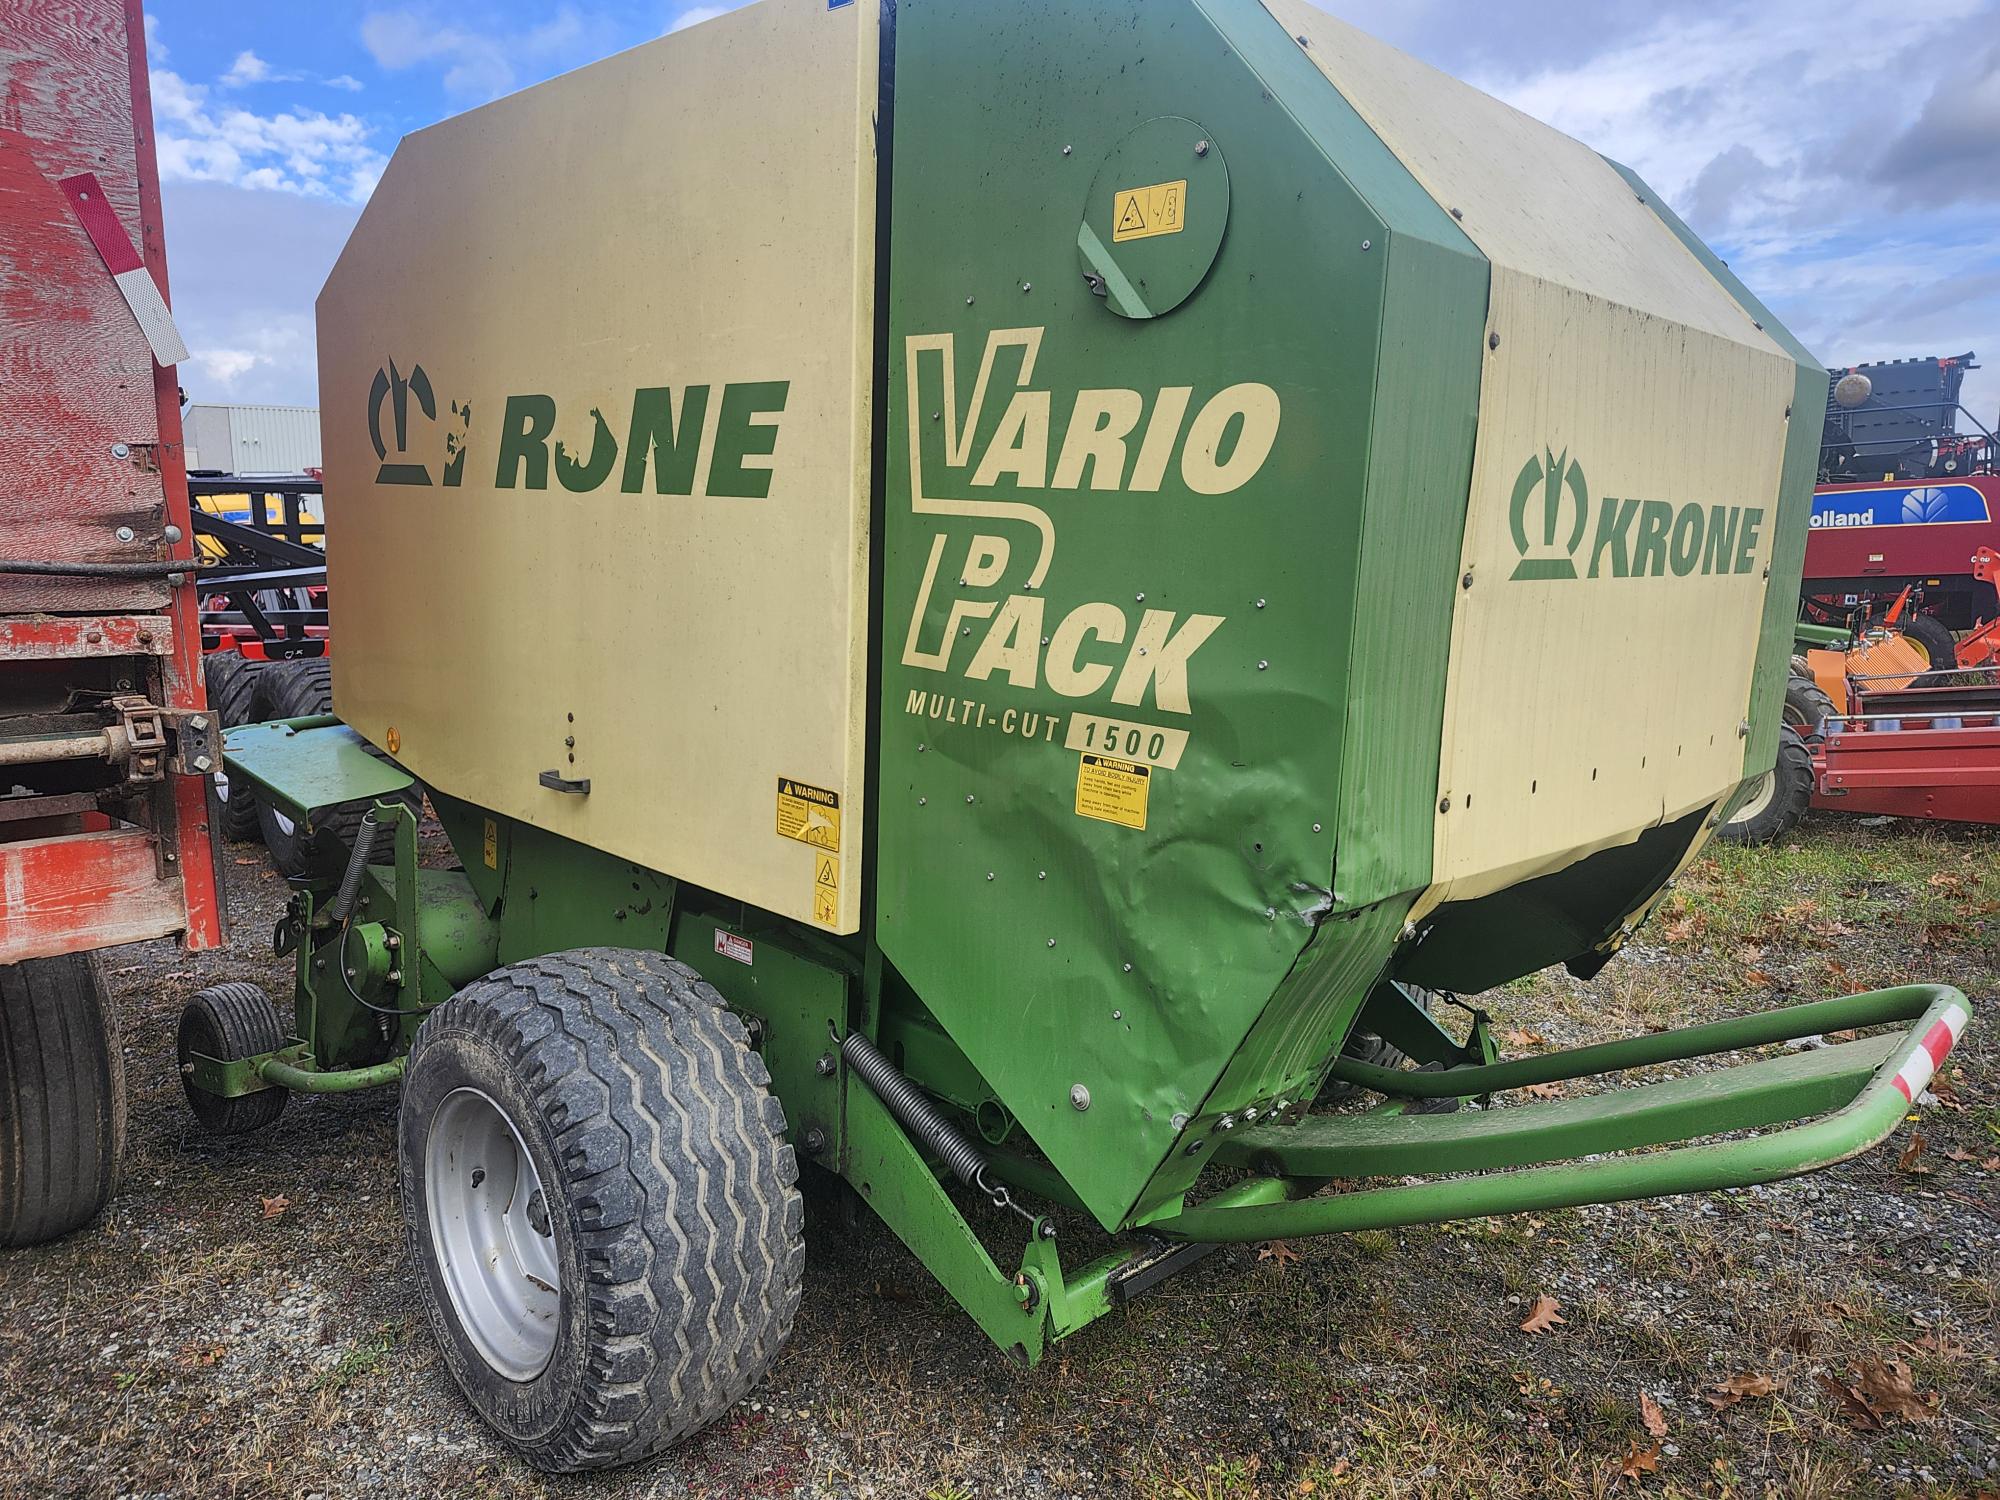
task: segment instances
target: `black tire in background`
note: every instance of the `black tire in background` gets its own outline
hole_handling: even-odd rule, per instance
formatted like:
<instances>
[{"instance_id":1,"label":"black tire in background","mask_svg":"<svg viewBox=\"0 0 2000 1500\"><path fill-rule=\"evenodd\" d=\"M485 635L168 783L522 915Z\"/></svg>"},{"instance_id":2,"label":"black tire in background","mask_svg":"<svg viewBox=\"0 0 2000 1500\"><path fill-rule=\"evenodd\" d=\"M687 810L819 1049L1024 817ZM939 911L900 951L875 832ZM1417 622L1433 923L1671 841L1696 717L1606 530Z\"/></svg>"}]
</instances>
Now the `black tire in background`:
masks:
<instances>
[{"instance_id":1,"label":"black tire in background","mask_svg":"<svg viewBox=\"0 0 2000 1500\"><path fill-rule=\"evenodd\" d=\"M660 954L596 947L510 964L468 986L427 1017L410 1052L398 1127L402 1205L424 1302L447 1367L479 1415L538 1468L561 1473L630 1463L660 1452L715 1420L764 1376L793 1325L803 1267L802 1204L782 1110L742 1025L695 971Z\"/></svg>"},{"instance_id":2,"label":"black tire in background","mask_svg":"<svg viewBox=\"0 0 2000 1500\"><path fill-rule=\"evenodd\" d=\"M1801 737L1809 742L1822 738L1825 719L1837 715L1838 710L1831 697L1810 678L1795 673L1788 678L1783 709L1783 720L1797 730Z\"/></svg>"},{"instance_id":3,"label":"black tire in background","mask_svg":"<svg viewBox=\"0 0 2000 1500\"><path fill-rule=\"evenodd\" d=\"M265 991L253 984L237 982L215 985L198 992L182 1011L177 1034L177 1057L190 1110L205 1127L220 1134L239 1134L267 1126L276 1120L289 1098L288 1090L274 1088L232 1098L209 1094L196 1087L186 1068L191 1056L199 1054L222 1061L234 1061L278 1050L287 1043L286 1029Z\"/></svg>"},{"instance_id":4,"label":"black tire in background","mask_svg":"<svg viewBox=\"0 0 2000 1500\"><path fill-rule=\"evenodd\" d=\"M291 878L343 863L367 805L361 802L323 810L314 815L312 831L260 799L256 807L262 837L279 872ZM332 714L331 662L323 657L270 664L263 681L266 716L270 719L294 719Z\"/></svg>"},{"instance_id":5,"label":"black tire in background","mask_svg":"<svg viewBox=\"0 0 2000 1500\"><path fill-rule=\"evenodd\" d=\"M1759 845L1771 843L1795 827L1807 812L1814 785L1813 757L1800 733L1789 723L1781 725L1776 764L1747 802L1719 829L1719 838L1741 845Z\"/></svg>"},{"instance_id":6,"label":"black tire in background","mask_svg":"<svg viewBox=\"0 0 2000 1500\"><path fill-rule=\"evenodd\" d=\"M94 954L71 954L0 966L0 1247L33 1244L63 1235L92 1221L114 1192L123 1151L126 1121L123 1058L116 1021Z\"/></svg>"},{"instance_id":7,"label":"black tire in background","mask_svg":"<svg viewBox=\"0 0 2000 1500\"><path fill-rule=\"evenodd\" d=\"M1931 670L1940 671L1955 669L1957 665L1957 644L1955 635L1937 617L1921 614L1913 614L1901 623L1900 627L1905 637L1919 648L1928 658Z\"/></svg>"},{"instance_id":8,"label":"black tire in background","mask_svg":"<svg viewBox=\"0 0 2000 1500\"><path fill-rule=\"evenodd\" d=\"M210 652L203 662L207 702L223 728L260 721L268 716L263 712L262 677L270 663L246 658L236 650ZM248 786L232 787L225 769L218 768L214 775L219 811L220 832L231 842L255 842L261 835L254 791Z\"/></svg>"}]
</instances>

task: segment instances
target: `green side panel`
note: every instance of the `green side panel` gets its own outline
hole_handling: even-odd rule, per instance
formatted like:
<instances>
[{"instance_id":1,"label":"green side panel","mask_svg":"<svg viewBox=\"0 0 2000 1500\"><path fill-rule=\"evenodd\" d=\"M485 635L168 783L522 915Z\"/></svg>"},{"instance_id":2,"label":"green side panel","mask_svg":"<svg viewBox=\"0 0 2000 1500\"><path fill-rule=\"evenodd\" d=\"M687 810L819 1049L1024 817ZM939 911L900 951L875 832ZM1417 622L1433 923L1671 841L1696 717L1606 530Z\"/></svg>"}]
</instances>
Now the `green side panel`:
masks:
<instances>
[{"instance_id":1,"label":"green side panel","mask_svg":"<svg viewBox=\"0 0 2000 1500\"><path fill-rule=\"evenodd\" d=\"M284 721L234 727L225 732L224 759L229 772L244 776L275 802L303 813L347 802L393 798L415 786L413 776L375 754L361 736L349 726L329 719L300 722L305 728Z\"/></svg>"},{"instance_id":2,"label":"green side panel","mask_svg":"<svg viewBox=\"0 0 2000 1500\"><path fill-rule=\"evenodd\" d=\"M1371 979L1392 943L1396 920L1329 924L1342 837L1364 842L1356 891L1413 889L1427 879L1434 784L1449 605L1416 638L1375 612L1439 598L1432 555L1461 535L1477 355L1441 374L1421 368L1441 321L1475 348L1485 309L1479 257L1255 1L964 6L916 1L900 7L891 220L877 918L881 950L1103 1225L1121 1223L1202 1119L1255 1100L1292 1073L1298 1035L1327 1051L1339 1006L1360 1003L1283 988L1306 950L1367 943L1339 972ZM1228 173L1227 221L1206 278L1173 310L1145 319L1113 307L1106 266L1152 298L1151 277L1185 279L1186 249L1170 231L1091 252L1126 216L1093 180L1114 156L1139 179L1113 191L1184 188L1190 225L1213 206L1202 185ZM1357 716L1393 777L1379 783L1346 765ZM1408 452L1440 428L1465 449L1437 460ZM1446 534L1413 555L1403 525ZM1270 1008L1273 1039L1244 1046ZM1422 519L1386 514L1417 500Z\"/></svg>"},{"instance_id":3,"label":"green side panel","mask_svg":"<svg viewBox=\"0 0 2000 1500\"><path fill-rule=\"evenodd\" d=\"M1289 34L1259 5L1209 3L1202 7L1226 41L1283 101L1294 121L1389 227L1376 249L1387 255L1363 504L1361 553L1350 626L1351 655L1333 882L1336 911L1426 889L1431 879L1438 772L1451 628L1477 428L1490 272L1486 260L1457 224L1401 166Z\"/></svg>"},{"instance_id":4,"label":"green side panel","mask_svg":"<svg viewBox=\"0 0 2000 1500\"><path fill-rule=\"evenodd\" d=\"M1748 716L1752 728L1745 745L1744 776L1761 775L1775 764L1784 689L1793 650L1793 627L1796 620L1829 379L1825 366L1797 340L1636 173L1615 162L1610 163L1747 312L1799 365L1780 484L1771 564Z\"/></svg>"}]
</instances>

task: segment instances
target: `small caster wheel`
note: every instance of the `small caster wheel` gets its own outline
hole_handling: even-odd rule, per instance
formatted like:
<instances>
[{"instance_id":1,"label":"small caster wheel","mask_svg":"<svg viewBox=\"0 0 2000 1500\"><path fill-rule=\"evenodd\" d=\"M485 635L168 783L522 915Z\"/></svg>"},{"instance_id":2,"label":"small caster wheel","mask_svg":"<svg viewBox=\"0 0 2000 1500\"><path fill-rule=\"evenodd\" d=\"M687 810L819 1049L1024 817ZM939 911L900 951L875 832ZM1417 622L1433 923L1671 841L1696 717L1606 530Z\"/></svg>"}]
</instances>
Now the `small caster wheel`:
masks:
<instances>
[{"instance_id":1,"label":"small caster wheel","mask_svg":"<svg viewBox=\"0 0 2000 1500\"><path fill-rule=\"evenodd\" d=\"M229 1062L275 1051L286 1045L287 1034L272 1003L257 985L238 982L214 985L197 993L183 1010L178 1029L177 1056L190 1110L205 1127L220 1134L241 1134L271 1125L282 1111L289 1096L286 1090L275 1087L236 1097L223 1097L209 1093L195 1085L190 1066L195 1054Z\"/></svg>"}]
</instances>

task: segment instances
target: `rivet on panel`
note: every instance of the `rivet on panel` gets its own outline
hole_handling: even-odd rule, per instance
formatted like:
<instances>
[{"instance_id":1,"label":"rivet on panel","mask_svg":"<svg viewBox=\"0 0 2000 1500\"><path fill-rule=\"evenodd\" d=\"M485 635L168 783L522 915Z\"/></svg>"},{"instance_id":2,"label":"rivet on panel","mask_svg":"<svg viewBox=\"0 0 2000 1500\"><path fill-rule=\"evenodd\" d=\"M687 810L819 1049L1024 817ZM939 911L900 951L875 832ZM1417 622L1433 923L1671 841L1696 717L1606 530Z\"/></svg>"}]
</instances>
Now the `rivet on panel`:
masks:
<instances>
[{"instance_id":1,"label":"rivet on panel","mask_svg":"<svg viewBox=\"0 0 2000 1500\"><path fill-rule=\"evenodd\" d=\"M1210 149L1210 143L1205 139L1197 142L1194 147L1194 154L1198 157L1205 157L1208 153Z\"/></svg>"},{"instance_id":2,"label":"rivet on panel","mask_svg":"<svg viewBox=\"0 0 2000 1500\"><path fill-rule=\"evenodd\" d=\"M1185 1130L1189 1121L1188 1115L1182 1111L1171 1116L1170 1128L1177 1133Z\"/></svg>"},{"instance_id":3,"label":"rivet on panel","mask_svg":"<svg viewBox=\"0 0 2000 1500\"><path fill-rule=\"evenodd\" d=\"M1265 609L1267 601L1263 598L1260 598L1255 601L1255 607L1260 610Z\"/></svg>"},{"instance_id":4,"label":"rivet on panel","mask_svg":"<svg viewBox=\"0 0 2000 1500\"><path fill-rule=\"evenodd\" d=\"M1122 1009L1114 1009L1111 1014L1113 1021L1122 1021L1123 1015Z\"/></svg>"},{"instance_id":5,"label":"rivet on panel","mask_svg":"<svg viewBox=\"0 0 2000 1500\"><path fill-rule=\"evenodd\" d=\"M1319 822L1312 823L1312 830L1314 833L1318 833L1322 831L1322 826Z\"/></svg>"},{"instance_id":6,"label":"rivet on panel","mask_svg":"<svg viewBox=\"0 0 2000 1500\"><path fill-rule=\"evenodd\" d=\"M1361 243L1361 251L1366 252L1372 250L1372 241L1365 239Z\"/></svg>"},{"instance_id":7,"label":"rivet on panel","mask_svg":"<svg viewBox=\"0 0 2000 1500\"><path fill-rule=\"evenodd\" d=\"M1133 970L1133 965L1129 962L1123 963L1123 971L1130 974Z\"/></svg>"},{"instance_id":8,"label":"rivet on panel","mask_svg":"<svg viewBox=\"0 0 2000 1500\"><path fill-rule=\"evenodd\" d=\"M1046 880L1047 876L1045 870L1038 872L1038 880Z\"/></svg>"},{"instance_id":9,"label":"rivet on panel","mask_svg":"<svg viewBox=\"0 0 2000 1500\"><path fill-rule=\"evenodd\" d=\"M1474 580L1474 574L1472 570L1468 569L1463 575L1461 580L1462 588L1468 590L1473 586Z\"/></svg>"},{"instance_id":10,"label":"rivet on panel","mask_svg":"<svg viewBox=\"0 0 2000 1500\"><path fill-rule=\"evenodd\" d=\"M1501 342L1500 335L1496 331L1489 334L1488 343L1489 349L1495 350L1499 347Z\"/></svg>"},{"instance_id":11,"label":"rivet on panel","mask_svg":"<svg viewBox=\"0 0 2000 1500\"><path fill-rule=\"evenodd\" d=\"M974 796L972 794L968 794L965 799L968 804L973 804L975 800Z\"/></svg>"},{"instance_id":12,"label":"rivet on panel","mask_svg":"<svg viewBox=\"0 0 2000 1500\"><path fill-rule=\"evenodd\" d=\"M1062 154L1067 157L1072 154L1073 147L1066 143L1062 148Z\"/></svg>"},{"instance_id":13,"label":"rivet on panel","mask_svg":"<svg viewBox=\"0 0 2000 1500\"><path fill-rule=\"evenodd\" d=\"M1056 940L1053 936L1047 939L1047 946L1053 949L1056 945Z\"/></svg>"},{"instance_id":14,"label":"rivet on panel","mask_svg":"<svg viewBox=\"0 0 2000 1500\"><path fill-rule=\"evenodd\" d=\"M1439 813L1448 813L1450 809L1451 803L1449 797L1440 800L1439 809Z\"/></svg>"},{"instance_id":15,"label":"rivet on panel","mask_svg":"<svg viewBox=\"0 0 2000 1500\"><path fill-rule=\"evenodd\" d=\"M1268 670L1269 666L1268 660L1260 660L1257 664L1257 670L1261 671Z\"/></svg>"},{"instance_id":16,"label":"rivet on panel","mask_svg":"<svg viewBox=\"0 0 2000 1500\"><path fill-rule=\"evenodd\" d=\"M1079 1112L1086 1112L1091 1106L1091 1096L1087 1087L1081 1083L1072 1084L1069 1094L1070 1101L1072 1108Z\"/></svg>"}]
</instances>

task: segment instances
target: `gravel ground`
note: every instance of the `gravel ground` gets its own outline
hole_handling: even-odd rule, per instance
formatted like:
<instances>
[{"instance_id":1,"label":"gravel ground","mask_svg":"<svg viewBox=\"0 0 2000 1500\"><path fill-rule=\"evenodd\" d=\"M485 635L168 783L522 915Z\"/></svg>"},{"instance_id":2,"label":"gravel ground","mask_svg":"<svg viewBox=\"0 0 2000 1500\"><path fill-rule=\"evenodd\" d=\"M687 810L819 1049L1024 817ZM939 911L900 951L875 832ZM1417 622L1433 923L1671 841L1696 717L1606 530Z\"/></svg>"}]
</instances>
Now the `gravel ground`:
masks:
<instances>
[{"instance_id":1,"label":"gravel ground","mask_svg":"<svg viewBox=\"0 0 2000 1500\"><path fill-rule=\"evenodd\" d=\"M809 1271L796 1335L767 1383L720 1424L656 1465L608 1476L550 1481L487 1439L448 1382L425 1329L393 1191L394 1094L298 1101L263 1135L217 1141L189 1122L173 1067L173 1023L189 993L224 978L251 978L282 995L287 966L260 953L285 893L263 862L237 850L229 874L238 948L192 958L163 943L105 956L123 1022L133 1107L126 1188L102 1223L55 1245L0 1256L0 1496L924 1496L1223 1496L1545 1494L1994 1495L2000 1477L2000 1009L1987 1004L1922 1119L1891 1147L1812 1179L1702 1197L1227 1250L1064 1344L1035 1372L1010 1369L893 1238L824 1181L809 1185ZM2000 863L1990 836L1816 818L1782 848L1702 860L1639 942L1592 985L1542 974L1488 997L1512 1054L1914 977L1957 982L1979 1003L2000 993ZM1521 1329L1541 1297L1556 1299L1562 1320L1535 1334ZM1840 1386L1877 1396L1875 1410L1840 1396Z\"/></svg>"}]
</instances>

